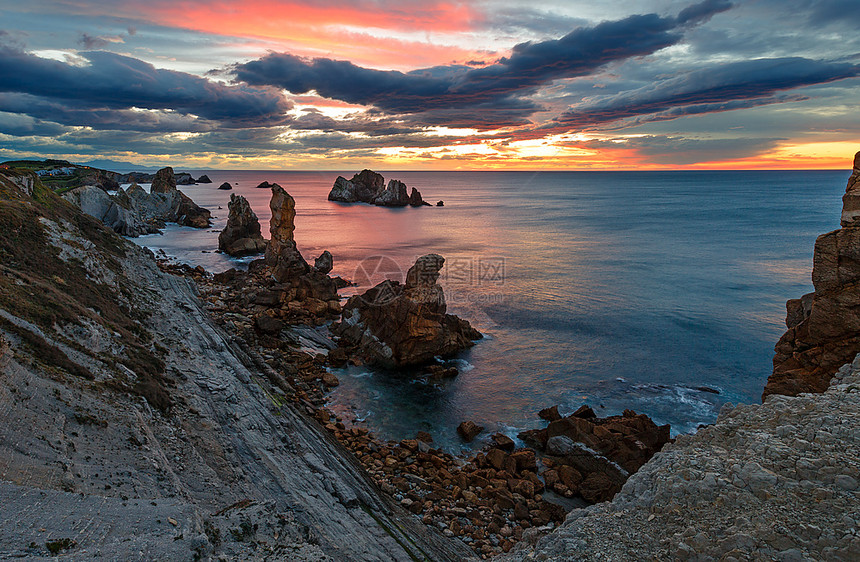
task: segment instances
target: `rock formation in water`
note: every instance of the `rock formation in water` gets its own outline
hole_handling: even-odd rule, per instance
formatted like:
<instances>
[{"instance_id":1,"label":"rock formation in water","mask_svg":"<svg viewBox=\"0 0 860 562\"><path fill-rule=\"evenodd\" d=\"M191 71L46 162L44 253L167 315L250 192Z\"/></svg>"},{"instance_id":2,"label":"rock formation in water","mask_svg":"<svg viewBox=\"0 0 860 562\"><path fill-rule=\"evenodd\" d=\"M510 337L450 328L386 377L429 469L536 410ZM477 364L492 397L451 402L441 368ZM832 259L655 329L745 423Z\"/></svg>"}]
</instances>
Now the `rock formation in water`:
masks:
<instances>
[{"instance_id":1,"label":"rock formation in water","mask_svg":"<svg viewBox=\"0 0 860 562\"><path fill-rule=\"evenodd\" d=\"M176 190L177 185L175 175L172 167L166 167L157 171L151 182L150 193L169 193Z\"/></svg>"},{"instance_id":2,"label":"rock formation in water","mask_svg":"<svg viewBox=\"0 0 860 562\"><path fill-rule=\"evenodd\" d=\"M209 175L204 174L199 177L196 181L196 183L212 183L212 180L207 176Z\"/></svg>"},{"instance_id":3,"label":"rock formation in water","mask_svg":"<svg viewBox=\"0 0 860 562\"><path fill-rule=\"evenodd\" d=\"M344 307L343 321L334 331L341 336L341 345L357 347L357 352L368 361L386 367L396 367L427 362L438 356L450 355L472 346L474 341L483 337L468 322L446 312L446 305L442 287L436 283L445 260L437 254L429 254L419 258L408 271L405 284L390 280L386 280L362 294L351 297Z\"/></svg>"},{"instance_id":4,"label":"rock formation in water","mask_svg":"<svg viewBox=\"0 0 860 562\"><path fill-rule=\"evenodd\" d=\"M336 180L328 196L328 200L348 203L361 202L380 206L399 207L410 205L414 207L428 205L423 200L419 191L413 187L410 193L408 188L403 182L393 179L386 184L383 176L370 170L365 169L354 175L352 179L348 180L340 176Z\"/></svg>"},{"instance_id":5,"label":"rock formation in water","mask_svg":"<svg viewBox=\"0 0 860 562\"><path fill-rule=\"evenodd\" d=\"M266 249L266 243L261 234L261 228L257 217L251 208L247 200L241 195L232 194L228 206L229 212L227 224L218 237L219 250L236 257L261 253Z\"/></svg>"},{"instance_id":6,"label":"rock formation in water","mask_svg":"<svg viewBox=\"0 0 860 562\"><path fill-rule=\"evenodd\" d=\"M270 207L272 214L270 222L270 240L266 249L265 258L266 265L272 268L273 279L281 283L307 273L310 269L307 263L298 251L293 237L295 212L295 201L279 184L271 184L272 196Z\"/></svg>"},{"instance_id":7,"label":"rock formation in water","mask_svg":"<svg viewBox=\"0 0 860 562\"><path fill-rule=\"evenodd\" d=\"M197 228L206 228L210 226L211 212L195 204L190 198L176 188L172 169L168 167L158 171L153 181L151 193L148 193L135 182L126 189L119 188L114 196L93 191L93 186L85 186L69 191L63 197L78 205L86 213L102 221L116 232L129 236L134 236L156 232L167 222L174 222L181 225Z\"/></svg>"},{"instance_id":8,"label":"rock formation in water","mask_svg":"<svg viewBox=\"0 0 860 562\"><path fill-rule=\"evenodd\" d=\"M763 398L771 394L795 395L805 392L822 392L827 389L830 380L839 367L852 360L860 350L860 152L855 156L853 171L844 194L840 229L819 236L815 243L812 276L815 292L787 301L786 324L788 329L775 347L774 368L763 393Z\"/></svg>"},{"instance_id":9,"label":"rock formation in water","mask_svg":"<svg viewBox=\"0 0 860 562\"><path fill-rule=\"evenodd\" d=\"M326 249L319 257L315 259L314 270L324 274L330 273L333 268L333 258L331 253Z\"/></svg>"},{"instance_id":10,"label":"rock formation in water","mask_svg":"<svg viewBox=\"0 0 860 562\"><path fill-rule=\"evenodd\" d=\"M232 185L228 182L224 182L217 188L220 190L232 190Z\"/></svg>"}]
</instances>

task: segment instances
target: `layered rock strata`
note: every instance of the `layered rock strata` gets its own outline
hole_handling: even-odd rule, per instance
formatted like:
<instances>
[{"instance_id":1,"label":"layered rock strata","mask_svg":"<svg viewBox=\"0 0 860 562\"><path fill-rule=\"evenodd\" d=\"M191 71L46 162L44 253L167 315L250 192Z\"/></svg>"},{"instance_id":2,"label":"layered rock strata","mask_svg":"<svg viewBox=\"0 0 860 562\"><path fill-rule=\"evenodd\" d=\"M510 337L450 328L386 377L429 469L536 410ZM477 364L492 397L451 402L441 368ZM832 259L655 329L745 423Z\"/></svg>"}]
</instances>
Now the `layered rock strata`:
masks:
<instances>
[{"instance_id":1,"label":"layered rock strata","mask_svg":"<svg viewBox=\"0 0 860 562\"><path fill-rule=\"evenodd\" d=\"M450 355L472 346L474 341L483 337L468 322L446 312L447 308L442 287L436 283L445 259L436 254L429 254L419 258L407 273L405 284L390 280L386 280L362 294L351 297L344 306L343 319L334 331L341 339L341 345L352 348L367 361L385 367L399 367L427 362L438 356Z\"/></svg>"},{"instance_id":2,"label":"layered rock strata","mask_svg":"<svg viewBox=\"0 0 860 562\"><path fill-rule=\"evenodd\" d=\"M812 276L814 292L787 302L786 332L776 345L773 362L774 368L763 393L763 398L771 394L795 395L805 392L823 392L828 386L831 377L842 364L850 361L860 350L860 152L855 156L853 171L844 194L840 229L819 236L815 243Z\"/></svg>"},{"instance_id":3,"label":"layered rock strata","mask_svg":"<svg viewBox=\"0 0 860 562\"><path fill-rule=\"evenodd\" d=\"M270 240L266 249L265 258L266 264L272 268L272 277L279 282L284 282L308 272L310 268L297 249L294 239L295 200L278 184L271 184L272 197L270 201L270 207L272 214L270 222Z\"/></svg>"}]
</instances>

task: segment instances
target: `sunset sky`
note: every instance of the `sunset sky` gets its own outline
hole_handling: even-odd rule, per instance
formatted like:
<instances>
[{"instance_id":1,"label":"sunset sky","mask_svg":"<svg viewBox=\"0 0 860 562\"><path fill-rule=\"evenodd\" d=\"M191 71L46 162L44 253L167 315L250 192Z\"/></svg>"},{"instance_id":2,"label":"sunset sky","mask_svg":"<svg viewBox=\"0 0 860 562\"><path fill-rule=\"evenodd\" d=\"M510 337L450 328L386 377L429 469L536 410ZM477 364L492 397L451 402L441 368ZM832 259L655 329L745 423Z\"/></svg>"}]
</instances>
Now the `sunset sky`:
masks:
<instances>
[{"instance_id":1,"label":"sunset sky","mask_svg":"<svg viewBox=\"0 0 860 562\"><path fill-rule=\"evenodd\" d=\"M555 0L510 1L325 0L314 2L262 0L85 0L0 2L0 158L57 157L83 162L102 158L148 166L170 165L201 169L528 169L847 168L860 145L860 13L856 0L723 0L685 1Z\"/></svg>"}]
</instances>

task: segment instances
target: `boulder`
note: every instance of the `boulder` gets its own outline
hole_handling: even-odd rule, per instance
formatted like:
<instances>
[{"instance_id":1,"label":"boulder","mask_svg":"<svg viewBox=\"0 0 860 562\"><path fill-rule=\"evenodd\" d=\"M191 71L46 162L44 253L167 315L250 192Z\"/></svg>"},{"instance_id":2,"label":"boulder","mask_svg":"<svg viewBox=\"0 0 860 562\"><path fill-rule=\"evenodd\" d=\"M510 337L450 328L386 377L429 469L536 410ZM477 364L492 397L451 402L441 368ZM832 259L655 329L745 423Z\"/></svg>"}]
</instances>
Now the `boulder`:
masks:
<instances>
[{"instance_id":1,"label":"boulder","mask_svg":"<svg viewBox=\"0 0 860 562\"><path fill-rule=\"evenodd\" d=\"M196 228L208 228L210 224L211 215L210 211L197 205L190 198L180 191L176 190L175 205L175 211L171 216L176 223L184 226L188 226Z\"/></svg>"},{"instance_id":2,"label":"boulder","mask_svg":"<svg viewBox=\"0 0 860 562\"><path fill-rule=\"evenodd\" d=\"M344 306L343 320L335 330L344 345L357 346L368 362L390 368L426 363L438 356L450 355L472 346L474 341L483 337L468 322L446 312L446 306L442 287L436 284L445 259L434 253L419 258L407 273L405 286L396 281L386 280L362 294L351 297Z\"/></svg>"},{"instance_id":3,"label":"boulder","mask_svg":"<svg viewBox=\"0 0 860 562\"><path fill-rule=\"evenodd\" d=\"M328 274L332 270L333 266L333 258L331 254L328 250L325 250L320 256L315 259L314 270L320 273L324 274Z\"/></svg>"},{"instance_id":4,"label":"boulder","mask_svg":"<svg viewBox=\"0 0 860 562\"><path fill-rule=\"evenodd\" d=\"M196 181L196 183L212 183L212 180L207 176L209 175L204 174L199 177Z\"/></svg>"},{"instance_id":5,"label":"boulder","mask_svg":"<svg viewBox=\"0 0 860 562\"><path fill-rule=\"evenodd\" d=\"M150 194L163 193L169 193L176 190L176 181L173 169L172 167L166 167L157 171L151 182Z\"/></svg>"},{"instance_id":6,"label":"boulder","mask_svg":"<svg viewBox=\"0 0 860 562\"><path fill-rule=\"evenodd\" d=\"M465 421L458 425L457 430L458 434L467 442L471 442L474 438L484 430L484 427L478 425L471 421Z\"/></svg>"},{"instance_id":7,"label":"boulder","mask_svg":"<svg viewBox=\"0 0 860 562\"><path fill-rule=\"evenodd\" d=\"M538 416L542 419L552 422L561 419L561 416L558 411L558 405L543 409L539 411Z\"/></svg>"},{"instance_id":8,"label":"boulder","mask_svg":"<svg viewBox=\"0 0 860 562\"><path fill-rule=\"evenodd\" d=\"M440 200L436 204L437 207L442 207L444 206L444 202Z\"/></svg>"},{"instance_id":9,"label":"boulder","mask_svg":"<svg viewBox=\"0 0 860 562\"><path fill-rule=\"evenodd\" d=\"M425 206L429 206L429 203L425 202L422 197L420 192L415 188L413 187L410 194L409 199L409 205L413 207Z\"/></svg>"},{"instance_id":10,"label":"boulder","mask_svg":"<svg viewBox=\"0 0 860 562\"><path fill-rule=\"evenodd\" d=\"M261 189L272 189L276 184L269 183L268 181L264 181L262 182L256 186L256 188Z\"/></svg>"},{"instance_id":11,"label":"boulder","mask_svg":"<svg viewBox=\"0 0 860 562\"><path fill-rule=\"evenodd\" d=\"M771 394L795 395L806 392L822 392L827 389L831 378L842 365L851 362L860 350L860 292L856 291L860 279L860 151L855 155L853 169L844 195L840 229L819 236L815 243L812 276L814 292L789 301L786 306L786 325L788 329L776 345L772 371L762 395L763 400Z\"/></svg>"},{"instance_id":12,"label":"boulder","mask_svg":"<svg viewBox=\"0 0 860 562\"><path fill-rule=\"evenodd\" d=\"M270 240L266 249L265 258L266 264L272 268L272 276L277 282L281 283L304 274L308 272L310 268L297 249L293 236L294 229L295 207L295 200L278 184L271 184L272 196L270 203L272 215L270 222Z\"/></svg>"},{"instance_id":13,"label":"boulder","mask_svg":"<svg viewBox=\"0 0 860 562\"><path fill-rule=\"evenodd\" d=\"M232 190L232 185L228 182L224 182L217 188L220 190Z\"/></svg>"},{"instance_id":14,"label":"boulder","mask_svg":"<svg viewBox=\"0 0 860 562\"><path fill-rule=\"evenodd\" d=\"M176 185L194 185L196 182L192 176L188 173L176 173L175 176L175 181Z\"/></svg>"},{"instance_id":15,"label":"boulder","mask_svg":"<svg viewBox=\"0 0 860 562\"><path fill-rule=\"evenodd\" d=\"M266 243L261 234L261 228L257 217L251 208L247 200L241 195L231 194L230 201L228 205L229 212L227 224L220 234L218 240L219 250L236 257L261 253L266 249Z\"/></svg>"}]
</instances>

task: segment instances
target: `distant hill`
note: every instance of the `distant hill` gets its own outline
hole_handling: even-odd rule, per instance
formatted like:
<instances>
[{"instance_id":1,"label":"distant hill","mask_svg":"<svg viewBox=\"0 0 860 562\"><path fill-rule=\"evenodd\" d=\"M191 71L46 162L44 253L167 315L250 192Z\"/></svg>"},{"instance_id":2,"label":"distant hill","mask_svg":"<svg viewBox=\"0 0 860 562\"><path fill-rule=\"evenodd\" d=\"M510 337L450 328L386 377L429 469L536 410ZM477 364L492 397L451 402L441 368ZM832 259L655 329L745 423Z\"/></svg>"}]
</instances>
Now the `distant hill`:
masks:
<instances>
[{"instance_id":1,"label":"distant hill","mask_svg":"<svg viewBox=\"0 0 860 562\"><path fill-rule=\"evenodd\" d=\"M116 161L108 159L99 159L80 163L82 165L107 170L120 172L139 171L156 172L160 167L148 167L135 164L128 162Z\"/></svg>"}]
</instances>

